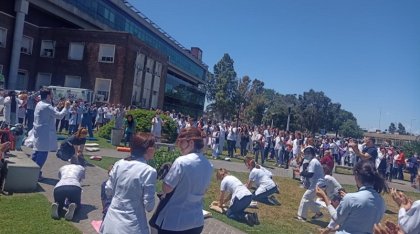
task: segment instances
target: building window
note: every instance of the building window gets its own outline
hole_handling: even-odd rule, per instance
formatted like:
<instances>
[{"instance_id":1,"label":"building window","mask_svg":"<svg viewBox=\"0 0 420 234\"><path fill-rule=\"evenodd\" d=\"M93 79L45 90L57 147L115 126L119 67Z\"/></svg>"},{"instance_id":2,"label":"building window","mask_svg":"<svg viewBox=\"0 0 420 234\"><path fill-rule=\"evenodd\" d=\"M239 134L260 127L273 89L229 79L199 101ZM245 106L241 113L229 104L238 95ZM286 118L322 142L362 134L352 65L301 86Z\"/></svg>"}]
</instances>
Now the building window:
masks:
<instances>
[{"instance_id":1,"label":"building window","mask_svg":"<svg viewBox=\"0 0 420 234\"><path fill-rule=\"evenodd\" d=\"M107 44L100 44L99 52L99 56L98 60L99 62L108 63L113 63L114 61L115 45Z\"/></svg>"},{"instance_id":2,"label":"building window","mask_svg":"<svg viewBox=\"0 0 420 234\"><path fill-rule=\"evenodd\" d=\"M4 28L0 28L0 47L6 47L7 31L8 30Z\"/></svg>"},{"instance_id":3,"label":"building window","mask_svg":"<svg viewBox=\"0 0 420 234\"><path fill-rule=\"evenodd\" d=\"M43 57L47 57L52 58L54 57L55 47L55 41L47 40L42 40L41 43L41 47L40 56Z\"/></svg>"},{"instance_id":4,"label":"building window","mask_svg":"<svg viewBox=\"0 0 420 234\"><path fill-rule=\"evenodd\" d=\"M35 89L37 90L43 87L44 86L50 86L51 84L51 78L52 74L50 73L38 73L37 76Z\"/></svg>"},{"instance_id":5,"label":"building window","mask_svg":"<svg viewBox=\"0 0 420 234\"><path fill-rule=\"evenodd\" d=\"M95 101L102 102L109 102L110 92L111 88L111 84L112 80L110 79L96 78L95 87Z\"/></svg>"},{"instance_id":6,"label":"building window","mask_svg":"<svg viewBox=\"0 0 420 234\"><path fill-rule=\"evenodd\" d=\"M32 54L33 38L25 36L23 36L22 39L21 49L21 53L22 53L30 55Z\"/></svg>"},{"instance_id":7,"label":"building window","mask_svg":"<svg viewBox=\"0 0 420 234\"><path fill-rule=\"evenodd\" d=\"M65 82L64 86L67 87L80 88L81 86L81 78L80 76L76 76L66 75L65 78Z\"/></svg>"},{"instance_id":8,"label":"building window","mask_svg":"<svg viewBox=\"0 0 420 234\"><path fill-rule=\"evenodd\" d=\"M28 71L20 69L18 71L18 77L16 87L17 90L27 90L28 78Z\"/></svg>"},{"instance_id":9,"label":"building window","mask_svg":"<svg viewBox=\"0 0 420 234\"><path fill-rule=\"evenodd\" d=\"M69 46L69 50L68 57L69 60L83 60L84 48L84 43L77 43L71 42Z\"/></svg>"}]
</instances>

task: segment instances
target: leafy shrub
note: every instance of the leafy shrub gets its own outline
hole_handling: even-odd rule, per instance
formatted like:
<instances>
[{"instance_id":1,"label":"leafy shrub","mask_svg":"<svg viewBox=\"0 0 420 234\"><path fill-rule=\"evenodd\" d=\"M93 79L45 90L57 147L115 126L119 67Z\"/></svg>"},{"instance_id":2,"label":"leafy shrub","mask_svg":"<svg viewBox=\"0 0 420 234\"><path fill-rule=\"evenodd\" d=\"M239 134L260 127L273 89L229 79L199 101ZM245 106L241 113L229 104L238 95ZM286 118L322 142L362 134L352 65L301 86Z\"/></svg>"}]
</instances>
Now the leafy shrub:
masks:
<instances>
[{"instance_id":1,"label":"leafy shrub","mask_svg":"<svg viewBox=\"0 0 420 234\"><path fill-rule=\"evenodd\" d=\"M173 163L176 158L180 156L180 152L178 150L170 151L164 148L159 148L155 153L154 158L148 162L148 164L156 169L157 169L163 164L168 162Z\"/></svg>"},{"instance_id":2,"label":"leafy shrub","mask_svg":"<svg viewBox=\"0 0 420 234\"><path fill-rule=\"evenodd\" d=\"M126 114L132 114L137 124L136 128L137 132L150 132L151 128L151 123L152 119L155 115L155 111L144 110L141 109L131 110ZM170 142L171 143L175 142L177 135L177 127L175 122L168 116L162 114L161 117L165 122L162 127L162 141ZM100 128L98 132L98 136L103 138L110 139L111 135L111 131L114 126L114 121L112 121Z\"/></svg>"}]
</instances>

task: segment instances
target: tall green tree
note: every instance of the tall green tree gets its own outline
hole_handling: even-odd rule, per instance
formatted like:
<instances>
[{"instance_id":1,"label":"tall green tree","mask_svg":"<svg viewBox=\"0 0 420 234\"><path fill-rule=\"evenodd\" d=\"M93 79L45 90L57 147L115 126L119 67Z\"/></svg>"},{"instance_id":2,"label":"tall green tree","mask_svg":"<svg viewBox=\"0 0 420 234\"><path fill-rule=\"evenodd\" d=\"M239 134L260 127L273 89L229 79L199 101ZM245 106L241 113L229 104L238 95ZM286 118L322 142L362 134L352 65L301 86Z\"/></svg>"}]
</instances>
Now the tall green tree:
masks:
<instances>
[{"instance_id":1,"label":"tall green tree","mask_svg":"<svg viewBox=\"0 0 420 234\"><path fill-rule=\"evenodd\" d=\"M392 122L391 122L389 127L388 130L389 133L394 134L395 133L397 129L394 123Z\"/></svg>"},{"instance_id":2,"label":"tall green tree","mask_svg":"<svg viewBox=\"0 0 420 234\"><path fill-rule=\"evenodd\" d=\"M351 119L347 119L349 120L344 121L342 125L340 126L340 130L341 134L345 137L360 138L363 136L363 132L361 128L358 126L356 121Z\"/></svg>"},{"instance_id":3,"label":"tall green tree","mask_svg":"<svg viewBox=\"0 0 420 234\"><path fill-rule=\"evenodd\" d=\"M255 78L252 82L249 93L248 98L249 96L249 104L244 110L244 115L246 119L248 119L249 123L259 125L262 123L262 119L264 115L264 113L266 109L266 100L263 94L265 90L264 87L264 82L261 81Z\"/></svg>"},{"instance_id":4,"label":"tall green tree","mask_svg":"<svg viewBox=\"0 0 420 234\"><path fill-rule=\"evenodd\" d=\"M406 135L407 133L405 128L402 123L398 123L398 128L397 132L401 135Z\"/></svg>"},{"instance_id":5,"label":"tall green tree","mask_svg":"<svg viewBox=\"0 0 420 234\"><path fill-rule=\"evenodd\" d=\"M207 92L207 100L213 104L213 110L216 110L221 119L230 119L235 113L235 98L237 94L237 75L234 68L234 60L226 53L218 63L214 67L214 74L208 77L209 78L206 90Z\"/></svg>"}]
</instances>

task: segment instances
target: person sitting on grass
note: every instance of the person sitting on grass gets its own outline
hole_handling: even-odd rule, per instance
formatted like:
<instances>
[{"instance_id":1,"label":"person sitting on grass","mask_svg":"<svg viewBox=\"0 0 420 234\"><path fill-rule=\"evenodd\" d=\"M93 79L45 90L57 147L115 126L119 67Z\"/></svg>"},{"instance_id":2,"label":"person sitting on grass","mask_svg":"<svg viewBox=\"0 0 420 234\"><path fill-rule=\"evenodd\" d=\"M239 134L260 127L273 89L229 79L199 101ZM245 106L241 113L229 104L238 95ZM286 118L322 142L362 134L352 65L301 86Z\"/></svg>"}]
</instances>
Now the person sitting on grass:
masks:
<instances>
[{"instance_id":1,"label":"person sitting on grass","mask_svg":"<svg viewBox=\"0 0 420 234\"><path fill-rule=\"evenodd\" d=\"M225 211L228 218L241 222L245 222L252 227L255 224L259 225L259 221L257 213L245 213L245 209L251 204L253 198L252 194L239 179L229 174L228 170L221 168L217 170L216 178L221 182L219 202L218 204L223 212L224 208L225 210L224 204L230 199L230 203L229 208Z\"/></svg>"},{"instance_id":2,"label":"person sitting on grass","mask_svg":"<svg viewBox=\"0 0 420 234\"><path fill-rule=\"evenodd\" d=\"M52 218L56 219L60 219L60 213L66 205L67 207L67 211L64 216L65 220L71 221L75 213L81 206L81 194L82 190L80 182L85 178L85 168L79 165L72 164L63 166L59 170L59 181L56 185L54 189L54 202L51 207L51 214Z\"/></svg>"},{"instance_id":3,"label":"person sitting on grass","mask_svg":"<svg viewBox=\"0 0 420 234\"><path fill-rule=\"evenodd\" d=\"M279 192L278 188L274 181L270 178L269 174L258 165L256 163L254 160L245 161L247 168L251 171L249 175L249 179L246 185L250 189L253 185L257 188L253 194L253 200L261 202L270 205L280 205L280 203L273 194L276 193L278 194Z\"/></svg>"}]
</instances>

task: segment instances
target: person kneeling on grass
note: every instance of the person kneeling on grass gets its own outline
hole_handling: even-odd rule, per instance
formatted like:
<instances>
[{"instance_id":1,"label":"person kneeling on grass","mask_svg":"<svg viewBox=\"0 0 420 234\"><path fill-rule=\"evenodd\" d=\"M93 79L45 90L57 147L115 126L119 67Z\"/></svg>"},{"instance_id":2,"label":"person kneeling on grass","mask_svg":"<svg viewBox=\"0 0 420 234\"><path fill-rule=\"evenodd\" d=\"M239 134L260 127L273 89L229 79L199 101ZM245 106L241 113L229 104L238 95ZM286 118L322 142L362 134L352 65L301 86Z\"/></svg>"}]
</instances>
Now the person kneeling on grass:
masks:
<instances>
[{"instance_id":1,"label":"person kneeling on grass","mask_svg":"<svg viewBox=\"0 0 420 234\"><path fill-rule=\"evenodd\" d=\"M249 160L245 162L247 167L250 171L251 170L247 184L246 183L247 188L251 188L255 184L256 189L253 195L253 200L261 202L270 205L280 205L280 203L273 194L276 193L278 194L279 192L278 188L274 181L270 177L268 172L267 174L267 170L263 170L254 160Z\"/></svg>"},{"instance_id":2,"label":"person kneeling on grass","mask_svg":"<svg viewBox=\"0 0 420 234\"><path fill-rule=\"evenodd\" d=\"M217 180L221 181L221 191L219 201L219 205L222 210L224 210L224 205L230 198L230 205L226 212L227 217L234 220L241 222L245 222L252 227L254 224L259 225L259 221L257 213L246 213L245 210L252 202L252 194L239 179L229 174L227 170L223 168L219 168L216 175Z\"/></svg>"},{"instance_id":3,"label":"person kneeling on grass","mask_svg":"<svg viewBox=\"0 0 420 234\"><path fill-rule=\"evenodd\" d=\"M64 216L65 219L69 221L73 219L74 213L80 208L81 204L81 194L82 190L80 182L85 178L85 168L79 165L70 164L64 166L59 169L59 181L56 185L54 189L54 202L51 208L51 214L52 218L57 219L61 218L59 213L68 203L67 211Z\"/></svg>"}]
</instances>

